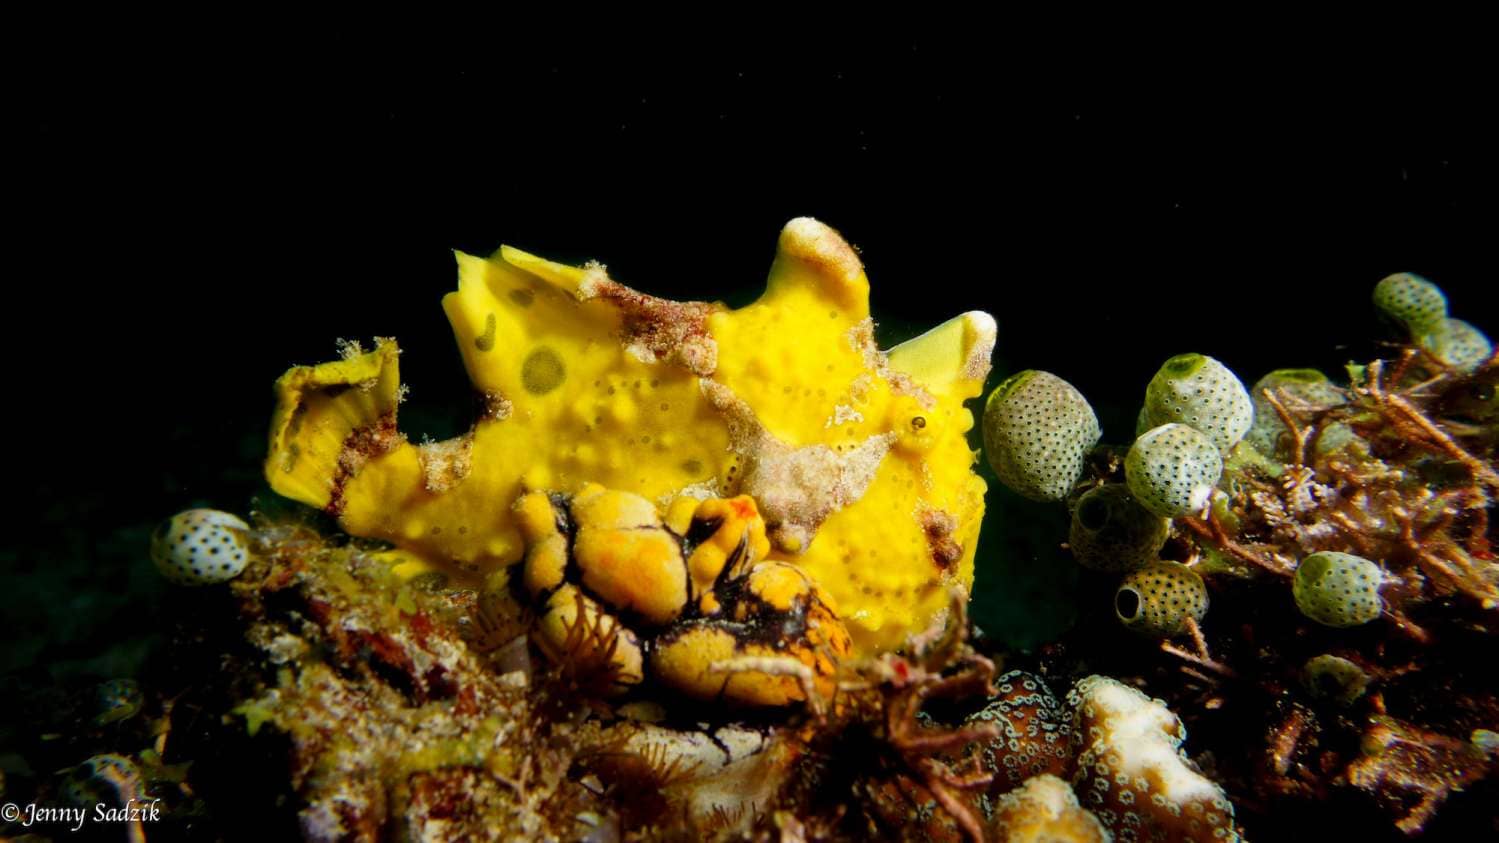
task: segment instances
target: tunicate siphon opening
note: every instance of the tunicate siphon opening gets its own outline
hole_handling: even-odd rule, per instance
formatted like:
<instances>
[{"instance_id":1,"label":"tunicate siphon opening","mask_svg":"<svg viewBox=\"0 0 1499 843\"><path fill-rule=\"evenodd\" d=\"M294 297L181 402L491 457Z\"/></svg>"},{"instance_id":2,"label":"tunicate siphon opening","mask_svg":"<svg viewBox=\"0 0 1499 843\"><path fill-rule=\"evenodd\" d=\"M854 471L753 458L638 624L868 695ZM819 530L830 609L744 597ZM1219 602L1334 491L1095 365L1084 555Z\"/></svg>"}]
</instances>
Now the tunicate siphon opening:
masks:
<instances>
[{"instance_id":1,"label":"tunicate siphon opening","mask_svg":"<svg viewBox=\"0 0 1499 843\"><path fill-rule=\"evenodd\" d=\"M1140 595L1132 588L1125 587L1119 590L1116 595L1116 612L1122 620L1129 621L1134 620L1138 615L1141 605Z\"/></svg>"},{"instance_id":2,"label":"tunicate siphon opening","mask_svg":"<svg viewBox=\"0 0 1499 843\"><path fill-rule=\"evenodd\" d=\"M1095 495L1082 501L1078 508L1077 515L1080 523L1090 531L1098 531L1107 523L1109 515L1109 509L1107 501Z\"/></svg>"}]
</instances>

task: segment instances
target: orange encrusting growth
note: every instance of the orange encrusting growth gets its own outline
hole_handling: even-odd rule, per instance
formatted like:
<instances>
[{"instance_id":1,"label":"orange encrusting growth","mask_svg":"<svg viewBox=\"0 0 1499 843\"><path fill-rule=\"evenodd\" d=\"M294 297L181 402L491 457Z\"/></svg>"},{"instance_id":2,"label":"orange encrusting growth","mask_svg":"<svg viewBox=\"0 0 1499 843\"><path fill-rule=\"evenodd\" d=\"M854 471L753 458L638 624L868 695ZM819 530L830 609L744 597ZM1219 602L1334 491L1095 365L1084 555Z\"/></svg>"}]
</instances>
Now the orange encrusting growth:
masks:
<instances>
[{"instance_id":1,"label":"orange encrusting growth","mask_svg":"<svg viewBox=\"0 0 1499 843\"><path fill-rule=\"evenodd\" d=\"M587 485L573 497L532 491L515 504L528 542L523 582L540 613L531 635L548 658L572 674L594 673L589 685L610 695L642 682L642 656L654 680L686 696L753 706L775 706L806 699L809 683L821 697L831 695L839 663L850 654L849 635L827 599L804 573L788 563L762 560L759 552L768 547L763 520L749 498L695 500L690 515L685 504L671 506L679 532L657 521L649 502L635 495ZM690 556L717 561L697 569L719 571L688 599L686 551L695 543Z\"/></svg>"}]
</instances>

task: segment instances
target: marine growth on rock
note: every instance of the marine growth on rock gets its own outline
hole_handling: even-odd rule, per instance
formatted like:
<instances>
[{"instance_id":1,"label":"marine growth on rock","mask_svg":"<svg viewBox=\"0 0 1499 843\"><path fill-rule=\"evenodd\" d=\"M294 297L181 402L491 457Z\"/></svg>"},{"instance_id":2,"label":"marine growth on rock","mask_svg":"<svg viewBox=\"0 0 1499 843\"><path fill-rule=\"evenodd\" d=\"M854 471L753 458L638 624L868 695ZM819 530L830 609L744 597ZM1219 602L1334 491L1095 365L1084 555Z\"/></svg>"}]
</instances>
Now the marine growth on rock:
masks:
<instances>
[{"instance_id":1,"label":"marine growth on rock","mask_svg":"<svg viewBox=\"0 0 1499 843\"><path fill-rule=\"evenodd\" d=\"M410 442L395 423L403 392L396 341L344 345L343 359L289 370L279 381L265 475L274 491L322 510L356 540L322 535L302 519L256 511L255 526L211 509L182 512L153 535L150 555L165 576L188 585L231 581L213 594L237 608L224 649L199 625L181 652L231 676L220 686L146 698L132 683L106 683L72 712L96 739L153 731L153 750L99 755L50 779L62 799L116 801L161 786L171 734L202 747L252 748L278 771L276 803L305 838L786 839L1237 840L1241 827L1286 827L1334 797L1379 809L1354 820L1414 834L1450 799L1499 776L1498 690L1470 656L1490 645L1499 592L1489 515L1499 486L1495 356L1481 332L1448 316L1440 289L1407 275L1383 282L1374 300L1410 334L1394 359L1349 366L1346 383L1312 370L1275 370L1249 391L1214 358L1192 353L1169 359L1149 385L1132 446L1099 446L1098 419L1079 391L1051 373L1028 369L1001 382L984 405L984 451L1001 481L1022 496L1069 507L1068 548L1081 565L1077 628L1034 652L1008 652L966 620L985 490L968 440L996 333L989 315L971 311L886 352L875 344L864 271L851 247L825 225L803 218L785 226L764 296L746 307L660 300L617 283L598 264L570 268L506 247L487 259L459 254L459 286L443 302L482 410L466 433L442 442ZM203 781L238 786L239 770L204 754ZM169 799L184 806L196 787L177 777ZM1185 755L1186 724L1204 745Z\"/></svg>"}]
</instances>

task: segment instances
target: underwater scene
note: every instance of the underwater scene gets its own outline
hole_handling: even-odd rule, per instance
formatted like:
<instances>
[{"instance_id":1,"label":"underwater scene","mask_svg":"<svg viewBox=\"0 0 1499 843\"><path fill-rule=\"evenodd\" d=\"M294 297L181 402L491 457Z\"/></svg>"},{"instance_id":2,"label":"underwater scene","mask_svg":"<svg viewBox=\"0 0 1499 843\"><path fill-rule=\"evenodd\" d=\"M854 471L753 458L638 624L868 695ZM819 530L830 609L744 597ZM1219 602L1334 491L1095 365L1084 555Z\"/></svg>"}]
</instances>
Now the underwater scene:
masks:
<instances>
[{"instance_id":1,"label":"underwater scene","mask_svg":"<svg viewBox=\"0 0 1499 843\"><path fill-rule=\"evenodd\" d=\"M1335 109L1291 79L1102 78L1058 65L1048 88L996 87L982 63L913 37L793 68L706 49L672 62L600 42L577 61L519 45L501 61L411 55L338 31L269 65L204 54L195 76L143 59L114 74L80 66L25 103L23 274L37 324L13 330L10 436L17 493L0 559L8 592L0 619L0 840L1153 841L1499 839L1499 528L1499 388L1490 130L1415 75L1344 93Z\"/></svg>"}]
</instances>

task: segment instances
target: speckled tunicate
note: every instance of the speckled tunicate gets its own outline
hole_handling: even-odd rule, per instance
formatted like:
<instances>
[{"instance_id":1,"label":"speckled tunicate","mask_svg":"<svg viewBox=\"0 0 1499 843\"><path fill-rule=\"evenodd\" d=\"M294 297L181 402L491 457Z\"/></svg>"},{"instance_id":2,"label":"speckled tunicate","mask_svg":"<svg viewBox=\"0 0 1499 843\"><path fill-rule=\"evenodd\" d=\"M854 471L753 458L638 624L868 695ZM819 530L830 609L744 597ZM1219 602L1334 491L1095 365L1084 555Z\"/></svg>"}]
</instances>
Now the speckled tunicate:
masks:
<instances>
[{"instance_id":1,"label":"speckled tunicate","mask_svg":"<svg viewBox=\"0 0 1499 843\"><path fill-rule=\"evenodd\" d=\"M1484 333L1462 319L1444 319L1438 326L1421 335L1418 340L1421 347L1446 364L1460 371L1471 372L1489 358L1493 352L1492 343Z\"/></svg>"},{"instance_id":2,"label":"speckled tunicate","mask_svg":"<svg viewBox=\"0 0 1499 843\"><path fill-rule=\"evenodd\" d=\"M1256 382L1251 392L1254 409L1254 422L1244 438L1264 456L1278 457L1284 454L1282 437L1288 432L1279 415L1264 394L1266 390L1272 391L1283 404L1305 405L1311 409L1319 410L1340 405L1346 402L1344 395L1323 373L1314 369L1281 369L1269 373ZM1290 396L1290 402L1283 396Z\"/></svg>"},{"instance_id":3,"label":"speckled tunicate","mask_svg":"<svg viewBox=\"0 0 1499 843\"><path fill-rule=\"evenodd\" d=\"M1421 276L1410 273L1397 273L1385 277L1374 287L1373 300L1376 308L1388 317L1404 327L1414 335L1420 335L1438 326L1447 315L1447 300L1439 287Z\"/></svg>"},{"instance_id":4,"label":"speckled tunicate","mask_svg":"<svg viewBox=\"0 0 1499 843\"><path fill-rule=\"evenodd\" d=\"M1330 700L1345 706L1350 705L1365 693L1370 681L1368 674L1357 664L1345 658L1328 654L1324 654L1309 659L1303 667L1302 676L1305 687L1313 697Z\"/></svg>"},{"instance_id":5,"label":"speckled tunicate","mask_svg":"<svg viewBox=\"0 0 1499 843\"><path fill-rule=\"evenodd\" d=\"M1138 438L1126 456L1125 466L1128 488L1138 503L1157 515L1168 518L1200 512L1207 506L1223 469L1221 453L1211 440L1194 428L1184 424L1173 423L1154 428Z\"/></svg>"},{"instance_id":6,"label":"speckled tunicate","mask_svg":"<svg viewBox=\"0 0 1499 843\"><path fill-rule=\"evenodd\" d=\"M1155 559L1169 535L1170 521L1149 511L1138 503L1123 484L1112 483L1095 487L1079 498L1072 512L1069 536L1069 547L1080 564L1094 570L1116 572L1133 570Z\"/></svg>"},{"instance_id":7,"label":"speckled tunicate","mask_svg":"<svg viewBox=\"0 0 1499 843\"><path fill-rule=\"evenodd\" d=\"M160 525L152 535L150 556L158 569L172 583L193 586L220 583L230 580L243 571L250 559L250 525L232 514L210 509L191 509L177 514Z\"/></svg>"},{"instance_id":8,"label":"speckled tunicate","mask_svg":"<svg viewBox=\"0 0 1499 843\"><path fill-rule=\"evenodd\" d=\"M1208 593L1200 576L1190 568L1175 562L1164 561L1152 563L1125 576L1115 594L1115 613L1124 626L1143 635L1158 638L1171 637L1187 630L1188 622L1200 622L1208 608Z\"/></svg>"},{"instance_id":9,"label":"speckled tunicate","mask_svg":"<svg viewBox=\"0 0 1499 843\"><path fill-rule=\"evenodd\" d=\"M1293 594L1296 605L1304 616L1323 625L1340 628L1356 626L1375 620L1381 613L1383 605L1379 590L1383 578L1381 569L1375 562L1347 553L1323 551L1306 556L1297 567L1293 582Z\"/></svg>"},{"instance_id":10,"label":"speckled tunicate","mask_svg":"<svg viewBox=\"0 0 1499 843\"><path fill-rule=\"evenodd\" d=\"M101 683L96 687L95 698L97 714L94 721L99 726L128 719L138 713L143 703L143 694L138 683L131 679L113 679Z\"/></svg>"},{"instance_id":11,"label":"speckled tunicate","mask_svg":"<svg viewBox=\"0 0 1499 843\"><path fill-rule=\"evenodd\" d=\"M1174 356L1164 363L1147 386L1144 413L1147 423L1153 427L1175 422L1189 425L1206 435L1225 454L1250 428L1254 415L1253 403L1239 378L1216 359L1200 354L1190 353Z\"/></svg>"},{"instance_id":12,"label":"speckled tunicate","mask_svg":"<svg viewBox=\"0 0 1499 843\"><path fill-rule=\"evenodd\" d=\"M993 390L986 401L983 424L985 453L999 480L1020 495L1035 501L1062 501L1082 474L1085 455L1099 440L1100 431L1096 416L1087 401L1071 384L1045 371L1027 370L1010 376Z\"/></svg>"}]
</instances>

